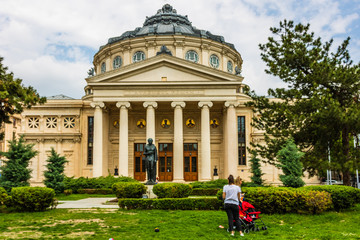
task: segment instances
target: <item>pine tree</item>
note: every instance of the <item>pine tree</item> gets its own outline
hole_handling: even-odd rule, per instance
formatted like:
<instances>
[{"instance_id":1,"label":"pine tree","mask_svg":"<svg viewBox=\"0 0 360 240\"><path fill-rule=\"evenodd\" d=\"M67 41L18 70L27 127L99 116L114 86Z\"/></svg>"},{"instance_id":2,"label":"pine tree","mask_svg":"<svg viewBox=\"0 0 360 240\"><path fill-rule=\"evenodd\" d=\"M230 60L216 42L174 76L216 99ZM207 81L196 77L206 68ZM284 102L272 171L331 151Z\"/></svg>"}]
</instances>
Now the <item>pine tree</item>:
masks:
<instances>
[{"instance_id":1,"label":"pine tree","mask_svg":"<svg viewBox=\"0 0 360 240\"><path fill-rule=\"evenodd\" d=\"M0 156L4 156L8 159L3 161L3 166L0 167L1 171L0 186L5 188L7 192L10 192L11 188L25 186L29 186L29 181L31 177L31 169L28 169L29 163L32 158L37 155L37 151L33 150L34 144L25 144L25 141L22 136L18 140L14 139L15 140L7 141L10 143L8 152L0 152Z\"/></svg>"},{"instance_id":2,"label":"pine tree","mask_svg":"<svg viewBox=\"0 0 360 240\"><path fill-rule=\"evenodd\" d=\"M300 160L304 153L298 150L293 140L288 140L283 148L279 151L277 155L277 160L281 163L276 166L281 168L284 174L280 175L280 179L285 187L292 187L296 188L304 186L305 184L301 177L303 176L302 169L303 166Z\"/></svg>"},{"instance_id":3,"label":"pine tree","mask_svg":"<svg viewBox=\"0 0 360 240\"><path fill-rule=\"evenodd\" d=\"M255 150L251 150L250 152L252 156L250 160L251 164L251 167L250 171L252 174L251 179L252 183L256 186L262 186L264 182L262 178L261 178L264 174L261 169L260 160L257 156L257 152Z\"/></svg>"},{"instance_id":4,"label":"pine tree","mask_svg":"<svg viewBox=\"0 0 360 240\"><path fill-rule=\"evenodd\" d=\"M44 183L46 187L54 189L57 194L63 192L64 188L64 182L63 182L65 175L64 176L65 163L68 162L64 156L60 156L54 149L55 148L51 148L51 154L47 160L47 166L46 164L47 169L44 173L45 178Z\"/></svg>"}]
</instances>

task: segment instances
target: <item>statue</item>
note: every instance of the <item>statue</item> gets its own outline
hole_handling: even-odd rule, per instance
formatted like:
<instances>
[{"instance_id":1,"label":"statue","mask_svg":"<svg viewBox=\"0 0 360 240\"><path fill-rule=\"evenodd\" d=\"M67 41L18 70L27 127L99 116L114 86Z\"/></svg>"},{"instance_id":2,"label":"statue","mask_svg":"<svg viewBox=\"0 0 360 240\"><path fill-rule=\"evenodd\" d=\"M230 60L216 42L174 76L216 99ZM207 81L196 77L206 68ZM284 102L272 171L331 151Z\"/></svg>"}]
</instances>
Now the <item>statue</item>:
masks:
<instances>
[{"instance_id":1,"label":"statue","mask_svg":"<svg viewBox=\"0 0 360 240\"><path fill-rule=\"evenodd\" d=\"M91 68L90 68L88 72L88 76L91 77L95 75L95 71L93 67Z\"/></svg>"},{"instance_id":2,"label":"statue","mask_svg":"<svg viewBox=\"0 0 360 240\"><path fill-rule=\"evenodd\" d=\"M147 172L148 180L146 183L146 185L155 185L156 183L156 169L157 165L156 165L158 158L157 153L157 149L155 145L153 143L153 139L151 138L148 139L148 145L147 143L144 150L145 162L146 160L145 164Z\"/></svg>"}]
</instances>

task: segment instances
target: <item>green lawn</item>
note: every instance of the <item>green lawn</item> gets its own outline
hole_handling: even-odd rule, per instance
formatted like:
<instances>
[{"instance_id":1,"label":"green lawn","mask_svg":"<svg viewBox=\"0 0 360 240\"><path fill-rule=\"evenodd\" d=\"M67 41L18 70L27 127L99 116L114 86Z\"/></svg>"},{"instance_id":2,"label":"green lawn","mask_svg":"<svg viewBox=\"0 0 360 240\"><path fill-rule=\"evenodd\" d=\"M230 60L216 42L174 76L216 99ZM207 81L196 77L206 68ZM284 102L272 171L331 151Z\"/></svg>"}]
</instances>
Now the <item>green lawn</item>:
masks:
<instances>
[{"instance_id":1,"label":"green lawn","mask_svg":"<svg viewBox=\"0 0 360 240\"><path fill-rule=\"evenodd\" d=\"M72 194L68 195L62 194L58 194L57 196L56 194L56 199L59 200L64 200L71 201L84 199L89 198L116 198L116 195L114 194L105 195L103 194Z\"/></svg>"},{"instance_id":2,"label":"green lawn","mask_svg":"<svg viewBox=\"0 0 360 240\"><path fill-rule=\"evenodd\" d=\"M186 211L138 210L98 209L57 209L44 212L28 213L0 213L0 239L107 239L112 238L116 240L123 239L229 239L230 235L223 229L219 229L219 225L227 226L227 220L225 211ZM299 215L295 214L277 215L263 215L263 220L268 226L268 231L251 232L241 239L360 239L360 204L354 208L343 212L329 212L319 215ZM154 232L155 227L159 228L161 232Z\"/></svg>"}]
</instances>

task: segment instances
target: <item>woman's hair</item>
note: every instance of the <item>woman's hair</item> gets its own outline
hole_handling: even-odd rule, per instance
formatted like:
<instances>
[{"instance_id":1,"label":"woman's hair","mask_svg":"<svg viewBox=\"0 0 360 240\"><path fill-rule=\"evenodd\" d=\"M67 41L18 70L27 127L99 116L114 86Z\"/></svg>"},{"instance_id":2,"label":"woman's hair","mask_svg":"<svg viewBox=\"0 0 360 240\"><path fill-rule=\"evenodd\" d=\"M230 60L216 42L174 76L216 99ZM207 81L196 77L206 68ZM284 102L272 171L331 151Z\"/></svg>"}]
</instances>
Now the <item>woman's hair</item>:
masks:
<instances>
[{"instance_id":1,"label":"woman's hair","mask_svg":"<svg viewBox=\"0 0 360 240\"><path fill-rule=\"evenodd\" d=\"M235 184L239 186L241 185L242 180L239 175L235 180Z\"/></svg>"},{"instance_id":2,"label":"woman's hair","mask_svg":"<svg viewBox=\"0 0 360 240\"><path fill-rule=\"evenodd\" d=\"M228 180L229 184L234 184L234 179L233 175L229 175Z\"/></svg>"}]
</instances>

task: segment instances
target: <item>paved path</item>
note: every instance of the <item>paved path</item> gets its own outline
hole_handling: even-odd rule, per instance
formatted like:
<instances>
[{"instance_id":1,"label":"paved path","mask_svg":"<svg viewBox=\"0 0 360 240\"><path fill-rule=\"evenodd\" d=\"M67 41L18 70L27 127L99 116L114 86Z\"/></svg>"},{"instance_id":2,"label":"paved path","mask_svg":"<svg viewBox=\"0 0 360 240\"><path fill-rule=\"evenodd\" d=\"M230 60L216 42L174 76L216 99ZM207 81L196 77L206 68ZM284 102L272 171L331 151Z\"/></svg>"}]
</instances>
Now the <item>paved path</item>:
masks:
<instances>
[{"instance_id":1,"label":"paved path","mask_svg":"<svg viewBox=\"0 0 360 240\"><path fill-rule=\"evenodd\" d=\"M118 208L120 207L116 204L112 205L103 205L108 201L115 199L113 198L86 198L88 199L84 199L73 201L59 201L57 208L82 208Z\"/></svg>"}]
</instances>

